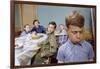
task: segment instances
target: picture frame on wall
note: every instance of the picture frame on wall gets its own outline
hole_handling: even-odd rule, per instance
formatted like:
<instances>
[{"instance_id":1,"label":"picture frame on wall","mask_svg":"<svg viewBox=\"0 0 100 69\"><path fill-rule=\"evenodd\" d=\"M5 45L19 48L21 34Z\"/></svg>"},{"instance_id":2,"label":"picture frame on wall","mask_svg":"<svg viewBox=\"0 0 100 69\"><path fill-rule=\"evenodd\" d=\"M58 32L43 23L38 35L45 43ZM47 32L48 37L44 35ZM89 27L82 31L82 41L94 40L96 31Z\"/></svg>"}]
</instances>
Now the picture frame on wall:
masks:
<instances>
[{"instance_id":1,"label":"picture frame on wall","mask_svg":"<svg viewBox=\"0 0 100 69\"><path fill-rule=\"evenodd\" d=\"M86 5L74 4L56 3L43 2L27 1L11 1L10 3L11 13L10 11L11 17L10 16L11 21L10 25L11 27L10 29L11 33L10 38L11 36L10 57L10 62L11 60L10 67L13 68L29 68L34 67L53 66L68 65L85 64L89 64L96 63L96 5Z\"/></svg>"}]
</instances>

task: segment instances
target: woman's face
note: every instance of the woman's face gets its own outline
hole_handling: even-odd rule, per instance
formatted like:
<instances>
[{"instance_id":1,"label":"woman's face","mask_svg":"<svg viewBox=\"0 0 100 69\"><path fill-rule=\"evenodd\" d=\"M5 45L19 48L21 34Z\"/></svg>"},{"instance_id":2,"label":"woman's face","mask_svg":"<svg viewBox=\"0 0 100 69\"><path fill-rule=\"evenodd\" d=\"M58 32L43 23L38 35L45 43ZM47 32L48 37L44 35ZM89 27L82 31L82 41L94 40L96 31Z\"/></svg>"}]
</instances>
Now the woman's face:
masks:
<instances>
[{"instance_id":1,"label":"woman's face","mask_svg":"<svg viewBox=\"0 0 100 69\"><path fill-rule=\"evenodd\" d=\"M64 29L64 25L61 25L59 26L62 31Z\"/></svg>"},{"instance_id":2,"label":"woman's face","mask_svg":"<svg viewBox=\"0 0 100 69\"><path fill-rule=\"evenodd\" d=\"M39 22L37 20L34 24L35 27L38 27L39 26Z\"/></svg>"}]
</instances>

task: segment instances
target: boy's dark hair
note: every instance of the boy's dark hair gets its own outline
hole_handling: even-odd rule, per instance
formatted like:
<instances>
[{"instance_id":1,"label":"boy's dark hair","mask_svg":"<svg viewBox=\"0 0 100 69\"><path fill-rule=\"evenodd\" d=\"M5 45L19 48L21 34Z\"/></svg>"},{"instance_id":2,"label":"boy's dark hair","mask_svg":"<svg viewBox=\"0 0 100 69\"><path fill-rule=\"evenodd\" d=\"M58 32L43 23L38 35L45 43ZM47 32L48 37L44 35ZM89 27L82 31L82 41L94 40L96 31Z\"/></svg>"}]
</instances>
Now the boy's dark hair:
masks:
<instances>
[{"instance_id":1,"label":"boy's dark hair","mask_svg":"<svg viewBox=\"0 0 100 69\"><path fill-rule=\"evenodd\" d=\"M39 20L35 19L33 22L33 26L35 23L36 22L40 23Z\"/></svg>"},{"instance_id":2,"label":"boy's dark hair","mask_svg":"<svg viewBox=\"0 0 100 69\"><path fill-rule=\"evenodd\" d=\"M50 23L49 21L49 26L51 24L55 26L54 28L56 28L57 24L56 26L56 22L52 21Z\"/></svg>"},{"instance_id":3,"label":"boy's dark hair","mask_svg":"<svg viewBox=\"0 0 100 69\"><path fill-rule=\"evenodd\" d=\"M72 25L80 27L80 28L84 26L84 17L82 15L75 11L74 11L66 18L66 22L65 22L68 29L70 24L71 25Z\"/></svg>"}]
</instances>

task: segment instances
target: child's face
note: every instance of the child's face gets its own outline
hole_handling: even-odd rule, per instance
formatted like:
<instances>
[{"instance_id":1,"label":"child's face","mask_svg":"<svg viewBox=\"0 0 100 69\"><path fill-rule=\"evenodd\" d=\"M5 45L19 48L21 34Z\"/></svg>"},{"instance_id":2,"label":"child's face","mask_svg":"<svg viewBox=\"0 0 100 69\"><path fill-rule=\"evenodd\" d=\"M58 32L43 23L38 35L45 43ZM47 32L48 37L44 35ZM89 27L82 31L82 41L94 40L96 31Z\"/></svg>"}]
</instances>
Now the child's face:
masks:
<instances>
[{"instance_id":1,"label":"child's face","mask_svg":"<svg viewBox=\"0 0 100 69\"><path fill-rule=\"evenodd\" d=\"M69 39L74 43L78 43L82 40L83 32L83 27L81 28L77 26L71 25L69 25L68 32Z\"/></svg>"},{"instance_id":2,"label":"child's face","mask_svg":"<svg viewBox=\"0 0 100 69\"><path fill-rule=\"evenodd\" d=\"M31 31L30 30L30 26L29 25L25 25L27 26L23 29L27 32Z\"/></svg>"}]
</instances>

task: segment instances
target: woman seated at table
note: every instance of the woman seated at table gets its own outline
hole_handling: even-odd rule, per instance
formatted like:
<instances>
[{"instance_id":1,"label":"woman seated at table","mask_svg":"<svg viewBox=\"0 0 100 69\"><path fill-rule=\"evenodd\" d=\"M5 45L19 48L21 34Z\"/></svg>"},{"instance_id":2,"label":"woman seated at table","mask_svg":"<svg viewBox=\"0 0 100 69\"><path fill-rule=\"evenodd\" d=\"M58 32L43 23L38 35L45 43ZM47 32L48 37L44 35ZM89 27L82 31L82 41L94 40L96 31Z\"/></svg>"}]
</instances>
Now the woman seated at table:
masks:
<instances>
[{"instance_id":1,"label":"woman seated at table","mask_svg":"<svg viewBox=\"0 0 100 69\"><path fill-rule=\"evenodd\" d=\"M66 35L67 31L66 33L66 27L62 24L59 25L60 33L61 33L65 35Z\"/></svg>"},{"instance_id":2,"label":"woman seated at table","mask_svg":"<svg viewBox=\"0 0 100 69\"><path fill-rule=\"evenodd\" d=\"M31 31L36 31L38 33L46 33L46 30L43 26L39 25L41 23L37 20L34 20L33 23L33 27Z\"/></svg>"},{"instance_id":3,"label":"woman seated at table","mask_svg":"<svg viewBox=\"0 0 100 69\"><path fill-rule=\"evenodd\" d=\"M24 36L29 33L30 33L30 28L29 24L26 24L24 27L24 29L20 36Z\"/></svg>"},{"instance_id":4,"label":"woman seated at table","mask_svg":"<svg viewBox=\"0 0 100 69\"><path fill-rule=\"evenodd\" d=\"M65 26L62 24L59 25L59 30L58 37L59 35L58 40L59 45L60 45L64 44L67 40L67 32Z\"/></svg>"}]
</instances>

